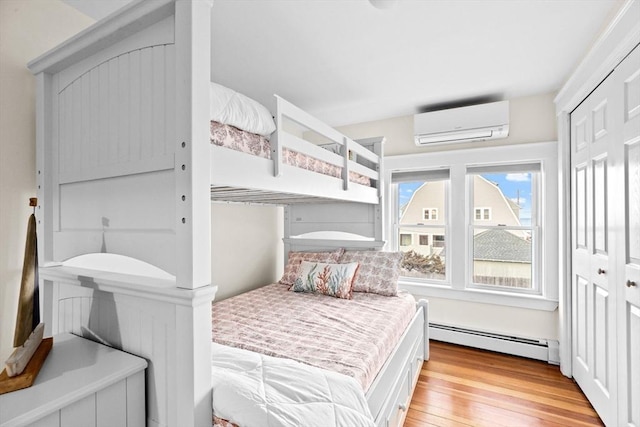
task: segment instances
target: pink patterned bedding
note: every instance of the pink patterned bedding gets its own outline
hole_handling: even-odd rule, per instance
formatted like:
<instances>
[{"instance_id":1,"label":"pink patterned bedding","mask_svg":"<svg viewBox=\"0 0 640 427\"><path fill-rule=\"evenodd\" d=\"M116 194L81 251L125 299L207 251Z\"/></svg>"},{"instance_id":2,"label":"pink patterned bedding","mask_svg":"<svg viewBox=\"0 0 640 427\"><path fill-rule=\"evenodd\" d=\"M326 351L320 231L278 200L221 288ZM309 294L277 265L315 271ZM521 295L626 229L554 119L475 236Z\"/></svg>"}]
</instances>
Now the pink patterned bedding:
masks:
<instances>
[{"instance_id":1,"label":"pink patterned bedding","mask_svg":"<svg viewBox=\"0 0 640 427\"><path fill-rule=\"evenodd\" d=\"M303 363L355 377L366 392L415 313L415 300L410 294L402 293L395 297L366 293L354 293L352 300L340 299L318 294L290 292L287 285L273 284L213 304L212 327L212 337L215 342L272 356L293 359Z\"/></svg>"},{"instance_id":2,"label":"pink patterned bedding","mask_svg":"<svg viewBox=\"0 0 640 427\"><path fill-rule=\"evenodd\" d=\"M211 121L210 130L210 139L213 144L261 157L270 159L270 142L263 136L243 131L232 126ZM342 168L285 148L283 151L283 162L286 164L330 176L340 178L342 173ZM369 178L350 171L350 181L361 185L370 186L371 183Z\"/></svg>"},{"instance_id":3,"label":"pink patterned bedding","mask_svg":"<svg viewBox=\"0 0 640 427\"><path fill-rule=\"evenodd\" d=\"M214 414L212 421L212 423L213 427L238 427L237 425L227 420L217 417Z\"/></svg>"}]
</instances>

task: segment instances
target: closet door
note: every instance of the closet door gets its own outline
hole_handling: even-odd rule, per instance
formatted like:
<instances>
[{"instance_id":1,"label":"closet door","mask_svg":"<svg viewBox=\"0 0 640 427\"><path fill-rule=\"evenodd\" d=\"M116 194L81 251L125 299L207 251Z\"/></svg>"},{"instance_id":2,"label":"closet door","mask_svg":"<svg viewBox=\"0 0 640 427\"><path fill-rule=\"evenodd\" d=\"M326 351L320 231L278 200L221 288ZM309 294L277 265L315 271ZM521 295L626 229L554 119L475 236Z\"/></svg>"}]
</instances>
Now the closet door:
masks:
<instances>
[{"instance_id":1,"label":"closet door","mask_svg":"<svg viewBox=\"0 0 640 427\"><path fill-rule=\"evenodd\" d=\"M620 114L613 80L607 79L596 88L571 115L572 173L572 261L573 373L576 380L606 425L616 426L617 407L616 402L617 389L616 378L616 315L615 308L616 296L614 259L611 255L612 246L609 208L615 204L614 196L609 190L610 150L616 137L616 120Z\"/></svg>"},{"instance_id":2,"label":"closet door","mask_svg":"<svg viewBox=\"0 0 640 427\"><path fill-rule=\"evenodd\" d=\"M621 207L617 211L616 223L621 225L615 229L620 230L616 246L618 276L616 286L619 291L618 306L618 346L619 392L619 426L640 426L640 46L636 48L616 69L615 76L616 85L622 94L622 113L621 136L616 142L616 157L620 160L617 164L616 172L620 174L619 181L624 184L616 187L616 199L620 201L615 205Z\"/></svg>"}]
</instances>

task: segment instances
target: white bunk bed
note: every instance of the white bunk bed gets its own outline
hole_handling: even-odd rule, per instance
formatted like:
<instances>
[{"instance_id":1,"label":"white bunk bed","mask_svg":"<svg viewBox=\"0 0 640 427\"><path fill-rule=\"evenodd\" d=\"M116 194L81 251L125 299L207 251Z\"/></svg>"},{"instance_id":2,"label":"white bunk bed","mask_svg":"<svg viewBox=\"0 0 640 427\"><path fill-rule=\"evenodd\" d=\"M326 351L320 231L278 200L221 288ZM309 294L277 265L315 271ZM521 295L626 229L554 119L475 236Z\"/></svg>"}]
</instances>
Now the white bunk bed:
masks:
<instances>
[{"instance_id":1,"label":"white bunk bed","mask_svg":"<svg viewBox=\"0 0 640 427\"><path fill-rule=\"evenodd\" d=\"M286 221L286 250L344 247L379 249L382 245L381 192L382 140L369 140L360 145L277 97L277 130L271 140L272 159L258 158L209 144L209 87L211 60L211 0L153 0L132 3L28 64L37 81L36 121L38 228L44 317L49 335L68 331L98 339L147 359L147 426L201 426L211 423L210 331L211 305L217 287L211 283L211 201L287 204L287 212L314 212L318 203L349 211L361 216L367 240L300 238L296 240L290 230L303 234L313 230ZM366 396L378 425L386 425L388 418L398 421L417 379L416 359L428 359L427 305L422 303L409 327ZM281 153L285 147L342 167L342 178L322 175L283 164ZM285 131L282 121L287 118L313 130L340 147L338 156ZM350 170L373 179L371 188L348 181ZM88 255L107 252L111 257Z\"/></svg>"},{"instance_id":2,"label":"white bunk bed","mask_svg":"<svg viewBox=\"0 0 640 427\"><path fill-rule=\"evenodd\" d=\"M211 145L211 199L217 201L289 205L303 203L317 203L331 201L341 201L378 204L381 196L380 175L381 161L384 138L372 138L357 142L343 135L280 97L275 96L275 112L276 130L269 141L271 146L271 158L265 158L244 153L215 145ZM283 160L284 150L290 150L341 168L341 177L337 178L286 164ZM334 146L338 154L303 139L299 136L286 130L285 120L295 122L296 126L314 132L327 140L324 146ZM371 180L371 185L367 186L353 182L349 178L350 171L359 174Z\"/></svg>"}]
</instances>

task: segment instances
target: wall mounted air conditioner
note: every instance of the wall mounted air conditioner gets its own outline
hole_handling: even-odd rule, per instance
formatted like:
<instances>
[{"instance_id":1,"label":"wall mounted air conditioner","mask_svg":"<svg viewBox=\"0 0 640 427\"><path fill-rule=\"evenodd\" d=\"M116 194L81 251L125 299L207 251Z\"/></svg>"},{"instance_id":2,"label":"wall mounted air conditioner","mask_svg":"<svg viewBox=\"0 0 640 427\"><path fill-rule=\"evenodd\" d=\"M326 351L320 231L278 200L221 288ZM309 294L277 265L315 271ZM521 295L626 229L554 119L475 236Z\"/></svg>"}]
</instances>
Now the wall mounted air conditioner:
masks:
<instances>
[{"instance_id":1,"label":"wall mounted air conditioner","mask_svg":"<svg viewBox=\"0 0 640 427\"><path fill-rule=\"evenodd\" d=\"M496 102L422 113L414 116L414 132L416 146L426 146L434 144L480 141L507 137L509 132L509 101L504 101Z\"/></svg>"}]
</instances>

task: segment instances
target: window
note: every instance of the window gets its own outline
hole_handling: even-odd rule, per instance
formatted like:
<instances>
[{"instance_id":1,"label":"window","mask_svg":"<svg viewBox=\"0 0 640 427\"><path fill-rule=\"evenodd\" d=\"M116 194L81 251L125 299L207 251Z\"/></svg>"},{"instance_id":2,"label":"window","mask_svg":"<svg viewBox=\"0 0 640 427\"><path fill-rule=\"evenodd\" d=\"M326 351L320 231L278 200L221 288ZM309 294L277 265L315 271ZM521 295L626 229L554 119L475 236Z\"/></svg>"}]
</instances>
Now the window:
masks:
<instances>
[{"instance_id":1,"label":"window","mask_svg":"<svg viewBox=\"0 0 640 427\"><path fill-rule=\"evenodd\" d=\"M400 234L400 246L411 246L412 244L412 235L410 234Z\"/></svg>"},{"instance_id":2,"label":"window","mask_svg":"<svg viewBox=\"0 0 640 427\"><path fill-rule=\"evenodd\" d=\"M507 146L435 151L423 154L386 157L388 206L388 241L392 248L405 253L399 286L417 295L549 310L557 309L559 256L557 243L558 229L558 175L557 144L553 142ZM416 235L413 246L401 245L402 234ZM431 209L438 209L434 220Z\"/></svg>"},{"instance_id":3,"label":"window","mask_svg":"<svg viewBox=\"0 0 640 427\"><path fill-rule=\"evenodd\" d=\"M533 249L537 247L536 236L538 196L539 164L513 164L515 165L477 166L467 168L468 184L470 191L469 198L473 201L474 217L469 229L470 246L472 250L470 286L508 288L513 291L536 291L538 287L533 274L537 267Z\"/></svg>"},{"instance_id":4,"label":"window","mask_svg":"<svg viewBox=\"0 0 640 427\"><path fill-rule=\"evenodd\" d=\"M426 220L437 220L438 218L438 209L436 208L423 208L423 219Z\"/></svg>"},{"instance_id":5,"label":"window","mask_svg":"<svg viewBox=\"0 0 640 427\"><path fill-rule=\"evenodd\" d=\"M476 207L475 210L475 220L479 221L483 220L486 221L491 220L491 208L485 207Z\"/></svg>"},{"instance_id":6,"label":"window","mask_svg":"<svg viewBox=\"0 0 640 427\"><path fill-rule=\"evenodd\" d=\"M398 236L399 248L405 254L401 269L401 275L408 278L425 279L440 281L446 280L446 261L445 240L447 225L446 207L449 176L449 170L434 170L415 173L411 172L396 174L392 177L397 193L394 223L395 236ZM414 233L418 235L418 245L412 246L406 244L405 236Z\"/></svg>"}]
</instances>

